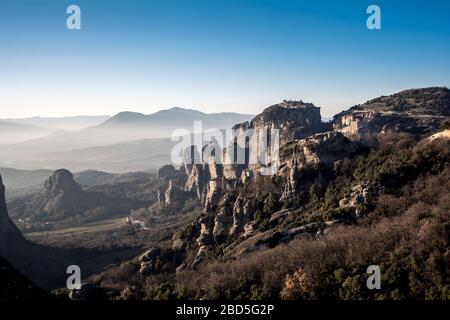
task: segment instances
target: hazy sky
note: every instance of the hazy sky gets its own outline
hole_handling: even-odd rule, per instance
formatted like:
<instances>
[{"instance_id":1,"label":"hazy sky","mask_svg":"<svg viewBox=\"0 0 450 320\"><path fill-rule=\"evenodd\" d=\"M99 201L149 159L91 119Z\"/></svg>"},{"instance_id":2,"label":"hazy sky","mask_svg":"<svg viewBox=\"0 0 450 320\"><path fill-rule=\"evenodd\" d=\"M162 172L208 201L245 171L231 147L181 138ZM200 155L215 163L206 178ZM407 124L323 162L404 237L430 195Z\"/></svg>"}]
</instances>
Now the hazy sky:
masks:
<instances>
[{"instance_id":1,"label":"hazy sky","mask_svg":"<svg viewBox=\"0 0 450 320\"><path fill-rule=\"evenodd\" d=\"M156 0L146 1L54 0L0 0L0 117L51 116L86 114L113 114L125 110L149 113L172 106L189 107L208 112L232 111L244 113L258 113L265 107L285 99L302 99L320 106L324 115L331 115L341 110L374 97L411 87L450 86L450 1L388 0L308 1L294 0ZM366 8L371 4L378 4L382 11L382 30L372 32L366 28ZM80 5L82 14L82 30L66 29L66 7L71 4Z\"/></svg>"}]
</instances>

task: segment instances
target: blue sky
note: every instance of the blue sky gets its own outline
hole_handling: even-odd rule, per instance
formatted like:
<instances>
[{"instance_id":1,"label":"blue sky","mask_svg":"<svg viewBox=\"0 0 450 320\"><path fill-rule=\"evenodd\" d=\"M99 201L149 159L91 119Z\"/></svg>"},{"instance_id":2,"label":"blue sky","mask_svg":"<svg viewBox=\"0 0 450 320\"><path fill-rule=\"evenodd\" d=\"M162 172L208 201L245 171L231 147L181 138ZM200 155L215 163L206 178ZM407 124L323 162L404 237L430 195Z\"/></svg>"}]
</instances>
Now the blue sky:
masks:
<instances>
[{"instance_id":1,"label":"blue sky","mask_svg":"<svg viewBox=\"0 0 450 320\"><path fill-rule=\"evenodd\" d=\"M302 99L322 107L322 113L327 116L374 97L413 87L450 86L450 1L345 0L341 1L259 0L130 0L126 1L86 0L0 0L0 117L53 116L84 114L113 114L125 110L147 113L174 106L194 108L206 112L231 111L245 113L258 113L265 107L285 99ZM382 12L382 29L374 31L366 29L366 8L371 4L379 5ZM82 30L66 29L66 7L71 4L79 4L82 14Z\"/></svg>"}]
</instances>

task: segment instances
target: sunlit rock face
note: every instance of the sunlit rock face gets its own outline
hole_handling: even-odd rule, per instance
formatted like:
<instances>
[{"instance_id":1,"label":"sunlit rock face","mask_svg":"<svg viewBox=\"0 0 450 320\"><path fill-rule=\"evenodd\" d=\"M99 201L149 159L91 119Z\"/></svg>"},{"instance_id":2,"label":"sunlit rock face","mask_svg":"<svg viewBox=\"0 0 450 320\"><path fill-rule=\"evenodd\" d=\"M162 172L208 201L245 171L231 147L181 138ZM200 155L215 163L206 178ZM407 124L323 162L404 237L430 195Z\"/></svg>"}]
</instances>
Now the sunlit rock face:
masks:
<instances>
[{"instance_id":1,"label":"sunlit rock face","mask_svg":"<svg viewBox=\"0 0 450 320\"><path fill-rule=\"evenodd\" d=\"M403 132L418 135L423 135L432 133L438 130L450 115L450 90L446 88L436 87L406 90L389 96L384 96L368 101L363 104L355 106L334 116L333 125L333 129L354 140L369 141L375 140L381 136L391 133L399 133Z\"/></svg>"},{"instance_id":2,"label":"sunlit rock face","mask_svg":"<svg viewBox=\"0 0 450 320\"><path fill-rule=\"evenodd\" d=\"M360 143L352 141L339 132L328 131L310 136L304 139L296 140L285 144L280 150L280 169L283 174L287 174L294 164L300 168L312 165L325 164L330 165L337 161L345 158L349 158L361 151L363 147Z\"/></svg>"},{"instance_id":3,"label":"sunlit rock face","mask_svg":"<svg viewBox=\"0 0 450 320\"><path fill-rule=\"evenodd\" d=\"M167 189L164 194L165 204L171 204L177 201L183 200L186 196L184 191L181 188L174 184L172 180L169 180L169 185Z\"/></svg>"},{"instance_id":4,"label":"sunlit rock face","mask_svg":"<svg viewBox=\"0 0 450 320\"><path fill-rule=\"evenodd\" d=\"M266 108L262 113L254 117L250 122L246 122L235 126L235 129L253 129L257 134L259 130L266 129L278 129L279 131L281 144L288 141L304 138L312 134L326 130L327 126L321 122L320 108L315 106L311 103L306 103L302 101L292 101L284 100L283 102Z\"/></svg>"},{"instance_id":5,"label":"sunlit rock face","mask_svg":"<svg viewBox=\"0 0 450 320\"><path fill-rule=\"evenodd\" d=\"M253 171L245 169L237 179L231 180L213 175L205 187L204 215L198 221L200 232L196 242L199 247L198 255L194 262L194 266L200 263L211 245L223 243L230 238L249 237L257 232L254 228L254 213L250 198L233 192L234 188L228 182L235 181L242 186L252 182L259 175ZM311 135L303 139L296 139L283 144L279 151L280 166L278 171L275 175L283 178L285 182L284 186L280 185L283 190L280 201L288 201L299 193L300 177L300 172L305 168L311 166L333 166L335 162L346 158L350 158L366 149L360 142L352 141L339 132L328 131Z\"/></svg>"},{"instance_id":6,"label":"sunlit rock face","mask_svg":"<svg viewBox=\"0 0 450 320\"><path fill-rule=\"evenodd\" d=\"M270 140L270 129L279 129L279 146L283 145L289 141L301 139L319 132L322 132L329 127L321 122L320 108L316 107L312 104L301 101L286 101L268 108L248 122L238 124L233 127L235 139L227 142L225 150L221 148L216 141L212 141L203 147L201 154L193 147L185 155L185 173L187 177L184 190L197 196L204 204L214 188L219 185L225 189L234 187L237 183L241 183L258 174L261 164L250 156L259 155L259 146L251 146L256 149L256 154L249 150L249 144L262 140L261 135L268 135L266 139ZM215 181L212 186L209 181ZM194 160L201 159L200 163Z\"/></svg>"},{"instance_id":7,"label":"sunlit rock face","mask_svg":"<svg viewBox=\"0 0 450 320\"><path fill-rule=\"evenodd\" d=\"M251 121L236 125L233 129L236 138L227 142L224 150L214 140L204 145L200 153L195 147L187 148L184 157L186 161L183 169L186 179L182 190L191 197L197 198L203 207L203 213L195 223L198 232L195 236L198 252L192 266L199 264L205 257L210 247L218 243L222 243L230 237L236 239L242 236L249 236L257 232L254 221L255 210L252 206L252 199L234 192L238 186L248 185L257 180L260 175L261 163L252 163L249 145L259 139L273 128L279 131L279 169L274 174L286 180L285 186L280 186L284 191L282 199L294 197L299 191L299 172L304 167L324 164L331 165L336 161L357 153L362 147L360 143L349 140L341 133L327 130L331 126L321 122L320 108L301 101L283 101L282 103L269 107ZM175 194L175 183L177 173L171 168L166 167L161 170L161 175L167 178L169 186L163 198L170 202Z\"/></svg>"},{"instance_id":8,"label":"sunlit rock face","mask_svg":"<svg viewBox=\"0 0 450 320\"><path fill-rule=\"evenodd\" d=\"M185 161L184 172L186 176L184 191L192 197L196 197L201 203L203 207L203 214L197 221L199 233L195 240L199 248L197 257L194 261L194 265L198 264L204 257L210 245L224 241L229 237L236 238L249 231L249 227L254 219L251 200L241 196L231 195L236 187L251 183L252 179L260 175L260 168L265 165L258 162L260 153L265 151L261 149L260 141L267 139L269 149L273 147L273 138L271 130L278 129L279 139L281 168L296 159L295 166L301 167L311 163L319 163L323 161L331 161L314 146L326 144L327 139L331 139L330 144L335 140L347 139L341 134L320 136L318 135L311 140L301 140L313 135L330 129L330 125L324 124L321 120L320 109L312 104L301 101L286 101L268 108L248 122L238 124L233 127L233 139L225 141L225 149L214 140L204 145L200 153L195 146L186 149L183 157ZM296 192L296 181L298 172L292 174L289 193ZM300 141L297 147L296 143L286 151L282 151L290 141ZM169 168L164 168L164 173L172 178L174 174ZM293 154L291 149L296 147L300 150ZM166 202L169 194L165 193ZM170 183L171 190L175 187ZM254 159L255 154L258 159Z\"/></svg>"}]
</instances>

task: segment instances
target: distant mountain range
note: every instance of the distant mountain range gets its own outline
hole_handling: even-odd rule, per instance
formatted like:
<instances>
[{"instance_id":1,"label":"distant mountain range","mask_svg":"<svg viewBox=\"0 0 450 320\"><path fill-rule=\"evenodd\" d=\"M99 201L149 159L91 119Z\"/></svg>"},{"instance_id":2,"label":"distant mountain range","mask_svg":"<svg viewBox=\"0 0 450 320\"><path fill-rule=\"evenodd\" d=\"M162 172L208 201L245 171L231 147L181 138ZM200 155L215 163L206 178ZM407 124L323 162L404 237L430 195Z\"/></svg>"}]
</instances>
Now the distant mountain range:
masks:
<instances>
[{"instance_id":1,"label":"distant mountain range","mask_svg":"<svg viewBox=\"0 0 450 320\"><path fill-rule=\"evenodd\" d=\"M162 138L166 138L171 136L174 130L179 129L187 129L192 133L195 121L201 122L203 130L212 129L220 129L231 128L234 124L251 119L254 115L231 113L212 113L208 114L195 110L176 107L160 111L147 115L141 113L127 112L122 112L114 116L98 126L86 129L85 132L100 134L108 133L108 138L114 137L115 142L120 142L132 140Z\"/></svg>"},{"instance_id":2,"label":"distant mountain range","mask_svg":"<svg viewBox=\"0 0 450 320\"><path fill-rule=\"evenodd\" d=\"M59 130L70 131L80 130L84 128L97 125L109 119L111 116L103 115L98 116L80 116L58 117L40 117L18 118L12 118L4 119L0 120L0 121L23 125L40 127L48 129L55 131Z\"/></svg>"},{"instance_id":3,"label":"distant mountain range","mask_svg":"<svg viewBox=\"0 0 450 320\"><path fill-rule=\"evenodd\" d=\"M208 114L195 110L176 107L147 115L131 112L122 112L97 125L74 131L55 131L41 137L6 146L0 146L0 166L27 169L56 169L60 167L66 167L77 171L92 169L119 172L141 170L156 168L163 164L167 163L170 147L173 143L168 139L174 130L181 128L193 131L194 121L201 121L203 130L214 128L220 129L231 128L234 124L243 122L251 119L252 115L232 113L214 113ZM138 161L139 165L133 165ZM126 167L119 163L125 163Z\"/></svg>"},{"instance_id":4,"label":"distant mountain range","mask_svg":"<svg viewBox=\"0 0 450 320\"><path fill-rule=\"evenodd\" d=\"M33 160L33 164L38 167L44 166L54 168L63 167L68 168L73 171L81 171L90 169L118 173L137 171L155 171L165 164L171 163L170 154L172 147L177 143L172 141L168 137L163 139L148 139L119 143L111 145L97 146L47 154L37 156Z\"/></svg>"},{"instance_id":5,"label":"distant mountain range","mask_svg":"<svg viewBox=\"0 0 450 320\"><path fill-rule=\"evenodd\" d=\"M166 110L162 110L152 114L146 115L141 113L129 112L122 112L105 121L101 126L105 127L110 126L120 126L125 125L127 126L131 124L138 126L143 126L156 125L160 126L165 125L171 127L185 126L188 121L205 121L207 126L213 126L215 125L220 128L228 126L233 123L238 119L247 119L253 115L246 114L230 113L226 112L220 113L213 113L207 114L196 110L174 107Z\"/></svg>"},{"instance_id":6,"label":"distant mountain range","mask_svg":"<svg viewBox=\"0 0 450 320\"><path fill-rule=\"evenodd\" d=\"M24 142L24 146L31 146L37 142L44 150L52 144L52 151L68 150L75 148L109 144L133 140L170 137L174 130L180 128L192 130L194 121L201 121L204 129L216 128L221 129L230 127L237 123L251 119L252 115L232 113L213 113L209 114L194 110L176 107L165 110L148 115L129 111L121 112L112 117L106 116L82 116L51 118L40 117L9 119L0 120L0 143L11 145Z\"/></svg>"},{"instance_id":7,"label":"distant mountain range","mask_svg":"<svg viewBox=\"0 0 450 320\"><path fill-rule=\"evenodd\" d=\"M23 142L29 140L40 138L46 136L52 132L52 130L45 128L32 125L28 125L4 121L0 121L0 145L5 145L18 143Z\"/></svg>"}]
</instances>

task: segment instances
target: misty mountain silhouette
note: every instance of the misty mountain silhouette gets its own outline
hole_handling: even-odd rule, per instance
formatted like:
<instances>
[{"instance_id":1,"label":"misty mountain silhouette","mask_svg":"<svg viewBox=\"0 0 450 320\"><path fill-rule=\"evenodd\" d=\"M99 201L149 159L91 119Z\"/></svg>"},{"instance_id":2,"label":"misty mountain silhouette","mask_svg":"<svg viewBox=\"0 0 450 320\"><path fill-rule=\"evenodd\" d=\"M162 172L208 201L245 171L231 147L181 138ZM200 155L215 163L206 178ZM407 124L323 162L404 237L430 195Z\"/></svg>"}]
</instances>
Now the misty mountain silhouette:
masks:
<instances>
[{"instance_id":1,"label":"misty mountain silhouette","mask_svg":"<svg viewBox=\"0 0 450 320\"><path fill-rule=\"evenodd\" d=\"M125 111L119 113L100 124L80 130L69 132L58 131L41 138L30 140L12 145L0 147L0 166L27 169L46 168L55 169L59 167L59 159L65 157L59 153L90 148L110 147L120 153L125 155L130 153L126 149L133 148L133 153L141 151L134 150L138 143L146 141L145 145L159 143L162 139L166 147L171 145L170 136L175 129L181 128L193 131L194 121L202 121L203 130L214 128L220 129L231 128L234 124L243 122L251 119L252 115L232 113L214 113L208 114L195 110L176 107L146 115L141 113ZM71 158L69 162L88 161L93 156L93 163L102 163L100 150L85 150L91 155L80 158L71 154L66 155ZM77 171L87 169L103 169L117 171L109 166L101 167L102 166L68 166ZM151 151L146 153L145 158L155 160L154 156L160 157ZM119 144L129 144L129 147L115 146ZM159 167L166 160L155 163ZM57 158L57 162L50 160ZM49 155L56 153L59 155ZM124 157L129 160L128 156Z\"/></svg>"},{"instance_id":2,"label":"misty mountain silhouette","mask_svg":"<svg viewBox=\"0 0 450 320\"><path fill-rule=\"evenodd\" d=\"M0 145L4 145L18 143L37 138L43 137L47 135L53 131L46 128L30 125L16 123L0 120Z\"/></svg>"},{"instance_id":3,"label":"misty mountain silhouette","mask_svg":"<svg viewBox=\"0 0 450 320\"><path fill-rule=\"evenodd\" d=\"M160 111L150 114L145 114L127 111L121 112L117 114L96 127L99 128L108 128L124 126L133 126L134 130L137 127L144 127L149 130L151 126L155 126L162 133L166 132L165 135L158 134L153 137L159 137L170 136L170 132L168 130L172 131L178 127L183 126L187 128L192 127L194 121L202 121L207 128L216 128L220 129L230 127L236 123L250 119L252 115L232 113L213 113L207 114L196 110L177 107L174 107L169 109Z\"/></svg>"}]
</instances>

